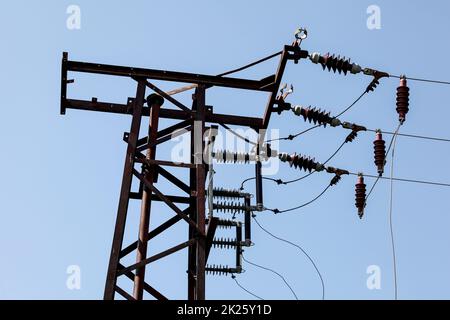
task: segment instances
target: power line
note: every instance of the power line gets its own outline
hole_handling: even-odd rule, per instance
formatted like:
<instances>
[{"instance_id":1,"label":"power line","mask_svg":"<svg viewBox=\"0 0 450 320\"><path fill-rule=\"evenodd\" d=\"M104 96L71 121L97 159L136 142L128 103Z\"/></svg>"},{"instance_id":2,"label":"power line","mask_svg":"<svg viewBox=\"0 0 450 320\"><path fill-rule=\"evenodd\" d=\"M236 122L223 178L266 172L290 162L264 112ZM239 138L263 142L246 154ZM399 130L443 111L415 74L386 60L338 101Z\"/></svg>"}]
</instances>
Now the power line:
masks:
<instances>
[{"instance_id":1,"label":"power line","mask_svg":"<svg viewBox=\"0 0 450 320\"><path fill-rule=\"evenodd\" d=\"M246 69L273 58L283 53L281 52L283 51L279 51L256 61L235 69L216 75L220 77L232 74ZM240 135L225 124L221 123L218 124L233 134L237 137L252 145L256 145L258 144ZM193 85L192 88L193 88L197 85Z\"/></svg>"},{"instance_id":2,"label":"power line","mask_svg":"<svg viewBox=\"0 0 450 320\"><path fill-rule=\"evenodd\" d=\"M264 270L271 272L275 274L282 279L282 280L286 285L294 296L296 300L299 300L294 290L293 289L282 275L276 271L267 267L257 264L246 259L242 253L242 259L249 264L250 264Z\"/></svg>"},{"instance_id":3,"label":"power line","mask_svg":"<svg viewBox=\"0 0 450 320\"><path fill-rule=\"evenodd\" d=\"M450 183L445 183L428 181L412 179L396 178L392 178L392 180L395 181L413 183L424 184L437 186L450 187ZM367 174L363 174L364 177L372 178L376 179L385 180L390 180L391 178L383 177ZM350 172L348 173L355 176L358 176L358 173Z\"/></svg>"},{"instance_id":4,"label":"power line","mask_svg":"<svg viewBox=\"0 0 450 320\"><path fill-rule=\"evenodd\" d=\"M241 285L237 280L235 275L232 275L232 278L239 287L246 292L256 298L260 300L264 300L264 299L250 291Z\"/></svg>"},{"instance_id":5,"label":"power line","mask_svg":"<svg viewBox=\"0 0 450 320\"><path fill-rule=\"evenodd\" d=\"M367 90L365 90L355 101L342 111L335 116L335 118L337 118L339 117L350 110L353 106L357 104L367 92Z\"/></svg>"},{"instance_id":6,"label":"power line","mask_svg":"<svg viewBox=\"0 0 450 320\"><path fill-rule=\"evenodd\" d=\"M256 216L253 216L253 219L259 227L262 230L273 238L286 243L295 247L298 249L306 256L313 266L320 280L322 288L322 300L326 299L325 298L325 288L324 281L322 275L315 262L311 257L306 251L304 248L297 244L290 241L277 236L272 233L262 226L256 218Z\"/></svg>"},{"instance_id":7,"label":"power line","mask_svg":"<svg viewBox=\"0 0 450 320\"><path fill-rule=\"evenodd\" d=\"M435 80L420 78L416 78L406 77L407 80L417 81L422 82L426 82L430 83L441 84L450 85L450 82L446 81ZM401 76L393 75L388 75L391 77L401 79Z\"/></svg>"},{"instance_id":8,"label":"power line","mask_svg":"<svg viewBox=\"0 0 450 320\"><path fill-rule=\"evenodd\" d=\"M392 219L393 207L393 178L394 166L395 152L397 137L397 135L394 135L394 139L393 143L392 152L391 164L390 173L390 193L389 216L389 221L391 240L393 260L394 282L394 286L395 300L399 299L398 298L397 277L397 271L396 256L394 236Z\"/></svg>"},{"instance_id":9,"label":"power line","mask_svg":"<svg viewBox=\"0 0 450 320\"><path fill-rule=\"evenodd\" d=\"M409 134L401 133L397 133L398 136L413 138L430 140L446 142L450 142L450 139L444 138L433 137L421 135ZM382 130L380 131L384 134L393 135L395 135L395 132L384 131ZM366 129L366 131L372 132L376 132L378 130L372 129Z\"/></svg>"},{"instance_id":10,"label":"power line","mask_svg":"<svg viewBox=\"0 0 450 320\"><path fill-rule=\"evenodd\" d=\"M291 212L305 207L316 201L325 194L327 190L331 187L331 184L327 184L329 185L317 196L311 200L298 206L291 208L283 210L275 209L266 209L273 212L275 213L275 214Z\"/></svg>"},{"instance_id":11,"label":"power line","mask_svg":"<svg viewBox=\"0 0 450 320\"><path fill-rule=\"evenodd\" d=\"M282 54L283 51L280 51L265 57L256 61L235 69L222 73L218 75L219 77L224 76L244 70L260 63L264 62L277 56Z\"/></svg>"},{"instance_id":12,"label":"power line","mask_svg":"<svg viewBox=\"0 0 450 320\"><path fill-rule=\"evenodd\" d=\"M237 137L246 142L253 145L257 145L257 143L253 142L239 134L226 125L222 123L218 124L221 126Z\"/></svg>"},{"instance_id":13,"label":"power line","mask_svg":"<svg viewBox=\"0 0 450 320\"><path fill-rule=\"evenodd\" d=\"M273 142L273 141L288 140L292 140L298 137L299 136L304 134L316 128L320 127L320 125L315 125L305 130L293 135L288 135L290 136L275 139L267 140L266 143Z\"/></svg>"}]
</instances>

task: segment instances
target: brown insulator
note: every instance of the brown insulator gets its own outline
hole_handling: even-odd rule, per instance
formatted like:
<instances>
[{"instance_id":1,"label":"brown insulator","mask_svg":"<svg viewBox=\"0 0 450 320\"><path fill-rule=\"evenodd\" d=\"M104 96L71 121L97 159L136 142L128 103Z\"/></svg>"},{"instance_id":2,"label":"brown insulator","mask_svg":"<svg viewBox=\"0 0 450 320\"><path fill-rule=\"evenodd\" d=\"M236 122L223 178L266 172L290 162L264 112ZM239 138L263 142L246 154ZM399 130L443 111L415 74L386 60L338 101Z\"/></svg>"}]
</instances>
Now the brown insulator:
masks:
<instances>
[{"instance_id":1,"label":"brown insulator","mask_svg":"<svg viewBox=\"0 0 450 320\"><path fill-rule=\"evenodd\" d=\"M366 197L366 186L364 182L364 178L362 174L358 174L357 182L355 186L355 204L358 210L358 215L361 219L362 218L364 214L365 203Z\"/></svg>"},{"instance_id":2,"label":"brown insulator","mask_svg":"<svg viewBox=\"0 0 450 320\"><path fill-rule=\"evenodd\" d=\"M279 159L283 162L288 162L292 168L292 166L297 169L298 168L301 170L308 171L310 172L314 170L316 171L320 171L324 170L324 166L313 159L309 157L302 156L295 153L293 155L289 155L284 153L279 155Z\"/></svg>"},{"instance_id":3,"label":"brown insulator","mask_svg":"<svg viewBox=\"0 0 450 320\"><path fill-rule=\"evenodd\" d=\"M349 58L348 60L344 57L341 58L340 56L331 55L328 53L322 57L319 61L325 71L326 68L329 71L333 70L334 74L337 70L341 75L342 71L346 76L347 72L348 72L352 70L352 65Z\"/></svg>"},{"instance_id":4,"label":"brown insulator","mask_svg":"<svg viewBox=\"0 0 450 320\"><path fill-rule=\"evenodd\" d=\"M238 270L233 269L227 266L217 265L207 265L205 268L205 272L209 274L216 275L227 275L231 273L239 273Z\"/></svg>"},{"instance_id":5,"label":"brown insulator","mask_svg":"<svg viewBox=\"0 0 450 320\"><path fill-rule=\"evenodd\" d=\"M236 213L243 213L251 209L242 204L231 201L229 202L221 202L213 203L213 209L219 211L223 212Z\"/></svg>"},{"instance_id":6,"label":"brown insulator","mask_svg":"<svg viewBox=\"0 0 450 320\"><path fill-rule=\"evenodd\" d=\"M386 161L386 151L385 142L383 139L382 134L380 130L376 130L376 137L374 141L374 154L375 164L377 167L377 169L379 176L382 176L384 172L384 168Z\"/></svg>"},{"instance_id":7,"label":"brown insulator","mask_svg":"<svg viewBox=\"0 0 450 320\"><path fill-rule=\"evenodd\" d=\"M219 248L222 249L227 249L239 247L241 245L236 239L222 238L219 239L215 238L212 242L213 247Z\"/></svg>"},{"instance_id":8,"label":"brown insulator","mask_svg":"<svg viewBox=\"0 0 450 320\"><path fill-rule=\"evenodd\" d=\"M321 64L324 70L327 69L329 71L333 70L334 74L337 70L340 73L344 73L345 75L349 72L353 74L361 73L362 69L359 65L355 63L351 63L350 59L343 57L328 54L322 56L320 53L315 52L310 55L311 62L318 64L317 63Z\"/></svg>"},{"instance_id":9,"label":"brown insulator","mask_svg":"<svg viewBox=\"0 0 450 320\"><path fill-rule=\"evenodd\" d=\"M234 221L235 220L219 219L218 222L218 227L220 227L226 229L230 229L230 228L238 226L238 222Z\"/></svg>"},{"instance_id":10,"label":"brown insulator","mask_svg":"<svg viewBox=\"0 0 450 320\"><path fill-rule=\"evenodd\" d=\"M409 109L409 88L407 85L407 81L405 76L401 76L399 88L398 86L397 91L397 95L396 110L399 116L399 120L403 125L403 123L406 119L406 114L408 113Z\"/></svg>"},{"instance_id":11,"label":"brown insulator","mask_svg":"<svg viewBox=\"0 0 450 320\"><path fill-rule=\"evenodd\" d=\"M242 153L223 150L219 150L212 153L212 158L216 160L219 163L244 163L246 164L250 162L255 160L255 155L254 155L247 153Z\"/></svg>"},{"instance_id":12,"label":"brown insulator","mask_svg":"<svg viewBox=\"0 0 450 320\"><path fill-rule=\"evenodd\" d=\"M323 125L325 128L327 124L334 126L339 125L339 123L335 124L333 120L335 119L330 116L330 112L322 111L322 110L310 107L303 107L299 105L292 107L292 111L293 111L295 115L303 117L305 121L309 121L309 123L312 123L322 125Z\"/></svg>"},{"instance_id":13,"label":"brown insulator","mask_svg":"<svg viewBox=\"0 0 450 320\"><path fill-rule=\"evenodd\" d=\"M243 198L250 195L247 193L245 193L238 190L232 189L218 188L214 188L213 191L213 197L216 198L232 198L236 199Z\"/></svg>"}]
</instances>

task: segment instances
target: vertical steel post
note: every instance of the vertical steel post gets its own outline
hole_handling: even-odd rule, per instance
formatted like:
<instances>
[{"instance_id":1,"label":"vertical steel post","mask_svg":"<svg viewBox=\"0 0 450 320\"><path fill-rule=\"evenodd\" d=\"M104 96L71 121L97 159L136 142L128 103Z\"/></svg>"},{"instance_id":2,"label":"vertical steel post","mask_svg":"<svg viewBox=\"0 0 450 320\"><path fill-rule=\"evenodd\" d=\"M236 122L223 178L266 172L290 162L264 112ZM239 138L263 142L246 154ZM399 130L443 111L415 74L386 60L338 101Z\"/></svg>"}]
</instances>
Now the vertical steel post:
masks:
<instances>
[{"instance_id":1,"label":"vertical steel post","mask_svg":"<svg viewBox=\"0 0 450 320\"><path fill-rule=\"evenodd\" d=\"M260 146L259 139L261 138L258 138L258 145L256 149L257 161L256 159L255 170L256 190L256 207L260 212L263 208L263 191L262 180L262 164L259 158L260 156ZM260 134L259 137L261 136Z\"/></svg>"},{"instance_id":2,"label":"vertical steel post","mask_svg":"<svg viewBox=\"0 0 450 320\"><path fill-rule=\"evenodd\" d=\"M118 210L115 227L112 246L109 263L105 288L104 295L104 300L112 300L114 299L117 277L117 273L120 257L120 253L123 241L128 207L133 175L134 161L136 148L141 122L144 99L146 87L145 80L140 79L138 82L136 96L133 102L133 114L126 155L123 174Z\"/></svg>"},{"instance_id":3,"label":"vertical steel post","mask_svg":"<svg viewBox=\"0 0 450 320\"><path fill-rule=\"evenodd\" d=\"M137 249L136 264L146 259L147 255L148 236L150 219L151 199L152 192L147 186L143 188L139 229ZM148 136L148 143L150 144L155 142L157 138L159 118L159 112L161 105L161 101L151 94L149 102L150 112ZM133 296L136 300L142 300L143 296L145 275L146 266L141 267L136 269L136 275L135 273ZM155 166L145 169L145 178L149 184L153 185L155 176ZM156 146L153 146L147 150L146 158L149 159L154 160L156 156ZM154 99L151 101L152 95Z\"/></svg>"},{"instance_id":4,"label":"vertical steel post","mask_svg":"<svg viewBox=\"0 0 450 320\"><path fill-rule=\"evenodd\" d=\"M244 224L245 232L245 241L248 246L251 242L251 212L250 208L251 204L251 199L249 195L246 195L244 199L244 204L246 209L245 212L245 216L244 220L245 226Z\"/></svg>"},{"instance_id":5,"label":"vertical steel post","mask_svg":"<svg viewBox=\"0 0 450 320\"><path fill-rule=\"evenodd\" d=\"M196 234L197 241L196 252L196 300L205 300L205 286L206 248L206 244L205 211L205 191L206 169L203 157L204 146L205 118L206 109L205 100L205 85L199 85L196 91L197 111L195 114L194 133L193 132L196 172L196 220L198 228L203 234Z\"/></svg>"}]
</instances>

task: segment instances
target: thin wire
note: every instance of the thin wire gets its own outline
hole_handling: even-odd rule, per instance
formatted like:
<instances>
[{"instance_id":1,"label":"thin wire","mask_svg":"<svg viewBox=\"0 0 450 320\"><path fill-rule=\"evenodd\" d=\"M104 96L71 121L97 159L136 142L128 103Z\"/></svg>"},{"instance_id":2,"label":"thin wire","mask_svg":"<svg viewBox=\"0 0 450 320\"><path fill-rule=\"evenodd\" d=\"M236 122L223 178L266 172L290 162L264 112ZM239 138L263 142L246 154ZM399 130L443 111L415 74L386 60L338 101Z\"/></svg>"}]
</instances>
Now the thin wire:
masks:
<instances>
[{"instance_id":1,"label":"thin wire","mask_svg":"<svg viewBox=\"0 0 450 320\"><path fill-rule=\"evenodd\" d=\"M426 82L431 83L441 84L450 85L450 82L446 81L434 80L420 78L416 78L406 77L406 79L414 81ZM403 78L400 76L394 75L390 75L390 77L397 78Z\"/></svg>"},{"instance_id":2,"label":"thin wire","mask_svg":"<svg viewBox=\"0 0 450 320\"><path fill-rule=\"evenodd\" d=\"M338 118L339 117L350 110L355 104L356 106L356 102L357 104L367 92L367 90L365 90L354 102L341 112L336 115L335 118Z\"/></svg>"},{"instance_id":3,"label":"thin wire","mask_svg":"<svg viewBox=\"0 0 450 320\"><path fill-rule=\"evenodd\" d=\"M440 138L427 136L410 134L399 133L396 135L400 136L412 138L422 139L438 141L446 142L450 142L450 139L444 138ZM395 133L396 132L392 132L386 131L381 130L383 134L394 135ZM370 129L366 129L366 131L372 132L376 132L378 130Z\"/></svg>"},{"instance_id":4,"label":"thin wire","mask_svg":"<svg viewBox=\"0 0 450 320\"><path fill-rule=\"evenodd\" d=\"M450 183L445 183L428 181L412 179L394 178L392 178L392 180L402 182L415 183L420 184L424 184L438 186L446 187L450 187ZM384 177L374 176L376 175L363 174L364 177L372 178L376 179L378 178L381 180L390 180L390 178ZM358 173L350 172L348 173L355 176L358 176Z\"/></svg>"},{"instance_id":5,"label":"thin wire","mask_svg":"<svg viewBox=\"0 0 450 320\"><path fill-rule=\"evenodd\" d=\"M280 277L289 289L294 296L296 300L299 300L294 290L293 289L282 275L276 271L267 267L262 266L250 261L245 258L243 254L242 255L242 259L249 264L250 264L259 268L273 273Z\"/></svg>"},{"instance_id":6,"label":"thin wire","mask_svg":"<svg viewBox=\"0 0 450 320\"><path fill-rule=\"evenodd\" d=\"M229 127L226 125L222 123L220 123L218 124L227 130L234 135L248 143L253 145L257 145L257 143L253 142L237 133L237 132L233 130Z\"/></svg>"},{"instance_id":7,"label":"thin wire","mask_svg":"<svg viewBox=\"0 0 450 320\"><path fill-rule=\"evenodd\" d=\"M275 53L256 61L235 69L222 73L216 76L220 77L224 76L244 70L253 66L260 63L264 62L277 56L283 53L280 51ZM233 134L237 137L245 141L245 142L249 143L253 145L257 145L258 144L240 135L236 132L223 123L219 123L221 126Z\"/></svg>"},{"instance_id":8,"label":"thin wire","mask_svg":"<svg viewBox=\"0 0 450 320\"><path fill-rule=\"evenodd\" d=\"M275 213L275 214L291 212L305 207L319 199L319 198L325 194L327 190L331 187L331 184L327 184L329 185L317 196L313 199L301 205L288 209L283 210L273 209L266 209L273 212Z\"/></svg>"},{"instance_id":9,"label":"thin wire","mask_svg":"<svg viewBox=\"0 0 450 320\"><path fill-rule=\"evenodd\" d=\"M291 245L297 248L298 249L306 256L313 266L318 276L319 276L322 288L322 300L325 300L325 287L323 278L321 273L315 262L303 247L288 240L279 237L275 235L263 227L253 215L253 219L256 223L262 230L273 238Z\"/></svg>"},{"instance_id":10,"label":"thin wire","mask_svg":"<svg viewBox=\"0 0 450 320\"><path fill-rule=\"evenodd\" d=\"M396 258L395 245L393 227L392 219L393 205L393 178L394 166L395 152L397 137L397 135L394 135L394 140L392 149L390 175L390 194L389 217L389 221L391 240L393 260L394 281L395 299L396 301L398 298L397 275L397 269Z\"/></svg>"},{"instance_id":11,"label":"thin wire","mask_svg":"<svg viewBox=\"0 0 450 320\"><path fill-rule=\"evenodd\" d=\"M288 140L292 140L298 137L299 136L304 134L312 130L321 126L322 125L316 125L314 126L309 128L294 135L288 135L290 136L275 139L267 140L266 143L273 142L273 141Z\"/></svg>"},{"instance_id":12,"label":"thin wire","mask_svg":"<svg viewBox=\"0 0 450 320\"><path fill-rule=\"evenodd\" d=\"M240 288L249 294L256 298L260 300L264 300L264 299L255 294L244 287L239 283L234 275L233 274L232 278Z\"/></svg>"},{"instance_id":13,"label":"thin wire","mask_svg":"<svg viewBox=\"0 0 450 320\"><path fill-rule=\"evenodd\" d=\"M243 66L236 69L231 70L218 75L219 77L228 75L234 73L238 72L251 67L255 65L263 62L282 54L282 51L280 51L275 53L261 59Z\"/></svg>"},{"instance_id":14,"label":"thin wire","mask_svg":"<svg viewBox=\"0 0 450 320\"><path fill-rule=\"evenodd\" d=\"M218 75L219 77L227 75L238 72L270 59L278 55L282 54L282 50L278 52L261 59L241 67L222 73ZM193 85L189 85L165 92L169 95L173 95L187 91L195 88L198 86L195 84L191 84Z\"/></svg>"}]
</instances>

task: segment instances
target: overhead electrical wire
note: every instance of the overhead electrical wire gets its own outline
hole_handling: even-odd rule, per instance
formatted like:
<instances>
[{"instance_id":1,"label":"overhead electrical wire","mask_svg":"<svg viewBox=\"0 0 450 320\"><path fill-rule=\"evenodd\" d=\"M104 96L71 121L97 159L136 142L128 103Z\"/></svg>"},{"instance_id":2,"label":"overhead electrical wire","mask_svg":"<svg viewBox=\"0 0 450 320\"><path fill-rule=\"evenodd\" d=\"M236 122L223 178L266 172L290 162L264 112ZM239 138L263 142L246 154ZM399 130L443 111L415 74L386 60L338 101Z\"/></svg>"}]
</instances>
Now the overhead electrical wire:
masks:
<instances>
[{"instance_id":1,"label":"overhead electrical wire","mask_svg":"<svg viewBox=\"0 0 450 320\"><path fill-rule=\"evenodd\" d=\"M394 168L395 152L397 137L397 135L394 135L394 140L393 140L391 160L390 177L390 191L389 214L389 221L391 241L393 261L394 288L394 295L396 301L398 298L397 274L397 267L396 258L395 243L392 218L393 212L393 176Z\"/></svg>"},{"instance_id":2,"label":"overhead electrical wire","mask_svg":"<svg viewBox=\"0 0 450 320\"><path fill-rule=\"evenodd\" d=\"M233 275L231 276L234 281L235 281L236 285L237 285L244 291L256 298L260 300L264 300L264 299L257 295L252 292L241 285L237 280L235 275Z\"/></svg>"},{"instance_id":3,"label":"overhead electrical wire","mask_svg":"<svg viewBox=\"0 0 450 320\"><path fill-rule=\"evenodd\" d=\"M416 179L412 179L396 178L395 177L391 179L394 181L422 184L430 185L446 187L450 187L450 183L445 183L429 181L420 180ZM362 176L375 179L379 178L381 180L389 180L392 178L385 177L381 177L374 175L366 174L362 174ZM349 174L351 175L358 176L358 173L350 172Z\"/></svg>"},{"instance_id":4,"label":"overhead electrical wire","mask_svg":"<svg viewBox=\"0 0 450 320\"><path fill-rule=\"evenodd\" d=\"M284 282L295 298L297 300L299 300L295 292L291 286L286 280L283 275L282 275L276 271L270 268L257 264L246 259L242 253L242 259L247 263L254 266L259 268L273 273L279 277Z\"/></svg>"},{"instance_id":5,"label":"overhead electrical wire","mask_svg":"<svg viewBox=\"0 0 450 320\"><path fill-rule=\"evenodd\" d=\"M406 75L406 79L409 80L414 81L425 82L439 84L450 85L450 82L448 81L433 80L429 79L419 78L415 78L407 77ZM391 77L400 79L401 77L402 76L394 75L388 75Z\"/></svg>"},{"instance_id":6,"label":"overhead electrical wire","mask_svg":"<svg viewBox=\"0 0 450 320\"><path fill-rule=\"evenodd\" d=\"M321 193L311 200L298 206L287 209L282 210L276 209L267 209L266 207L266 210L271 211L276 214L285 213L297 210L305 207L311 204L316 201L325 194L332 185L330 184L327 185L327 186Z\"/></svg>"},{"instance_id":7,"label":"overhead electrical wire","mask_svg":"<svg viewBox=\"0 0 450 320\"><path fill-rule=\"evenodd\" d=\"M216 75L220 77L232 74L246 69L273 58L277 56L282 54L282 51L280 51L275 53L258 60L238 68ZM221 123L218 124L233 134L237 137L252 145L257 145L257 143L250 140L240 135L225 124Z\"/></svg>"},{"instance_id":8,"label":"overhead electrical wire","mask_svg":"<svg viewBox=\"0 0 450 320\"><path fill-rule=\"evenodd\" d=\"M253 216L253 219L259 227L262 230L267 234L274 238L275 239L283 242L295 247L301 251L307 258L311 263L315 270L320 280L322 289L322 300L325 300L325 286L324 282L323 277L316 263L306 251L303 247L299 245L288 240L287 240L275 235L262 226L256 218L256 216Z\"/></svg>"},{"instance_id":9,"label":"overhead electrical wire","mask_svg":"<svg viewBox=\"0 0 450 320\"><path fill-rule=\"evenodd\" d=\"M450 142L450 139L444 138L433 137L421 135L409 134L402 133L398 133L397 132L397 136L399 136L413 138L430 140L437 141L446 142ZM395 132L393 132L381 130L381 131L383 134L394 135L396 134ZM377 132L377 130L371 129L366 129L366 131L373 132Z\"/></svg>"}]
</instances>

